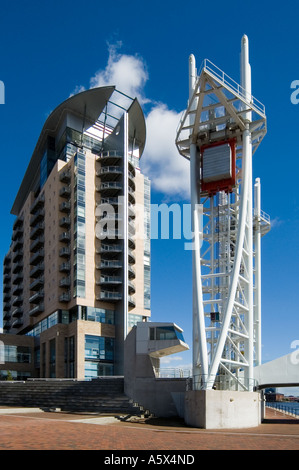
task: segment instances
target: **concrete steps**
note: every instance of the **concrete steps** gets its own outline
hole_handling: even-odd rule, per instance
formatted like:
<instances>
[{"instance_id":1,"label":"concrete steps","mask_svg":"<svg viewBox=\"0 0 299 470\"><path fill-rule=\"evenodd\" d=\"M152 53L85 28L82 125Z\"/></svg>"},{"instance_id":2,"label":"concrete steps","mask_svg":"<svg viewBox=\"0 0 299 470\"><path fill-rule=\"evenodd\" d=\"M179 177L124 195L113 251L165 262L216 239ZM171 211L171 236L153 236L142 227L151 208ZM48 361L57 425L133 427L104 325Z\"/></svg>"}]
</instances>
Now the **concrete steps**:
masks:
<instances>
[{"instance_id":1,"label":"concrete steps","mask_svg":"<svg viewBox=\"0 0 299 470\"><path fill-rule=\"evenodd\" d=\"M109 413L132 415L139 416L143 414L143 410L129 399L124 393L124 379L121 377L103 377L90 381L65 380L45 379L29 380L22 382L12 382L6 381L0 382L0 406L36 407L45 408L57 408L63 411L76 412L86 412Z\"/></svg>"}]
</instances>

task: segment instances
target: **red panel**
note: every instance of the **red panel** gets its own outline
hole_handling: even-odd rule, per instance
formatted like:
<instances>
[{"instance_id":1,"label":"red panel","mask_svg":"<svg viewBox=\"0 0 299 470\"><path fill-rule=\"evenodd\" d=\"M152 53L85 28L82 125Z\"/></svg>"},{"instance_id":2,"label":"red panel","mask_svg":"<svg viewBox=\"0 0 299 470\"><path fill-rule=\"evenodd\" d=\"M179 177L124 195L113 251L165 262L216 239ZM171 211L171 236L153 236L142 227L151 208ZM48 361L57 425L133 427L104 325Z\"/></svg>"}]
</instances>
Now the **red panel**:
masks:
<instances>
[{"instance_id":1,"label":"red panel","mask_svg":"<svg viewBox=\"0 0 299 470\"><path fill-rule=\"evenodd\" d=\"M204 145L200 148L200 154L202 155L203 151L207 148L218 146L225 144L229 144L231 148L232 154L232 177L228 179L225 179L217 181L205 183L201 180L201 192L210 194L210 196L215 194L220 191L232 192L232 190L236 183L236 139L228 139L228 140L216 142L212 144ZM202 157L201 159L201 174L202 172Z\"/></svg>"}]
</instances>

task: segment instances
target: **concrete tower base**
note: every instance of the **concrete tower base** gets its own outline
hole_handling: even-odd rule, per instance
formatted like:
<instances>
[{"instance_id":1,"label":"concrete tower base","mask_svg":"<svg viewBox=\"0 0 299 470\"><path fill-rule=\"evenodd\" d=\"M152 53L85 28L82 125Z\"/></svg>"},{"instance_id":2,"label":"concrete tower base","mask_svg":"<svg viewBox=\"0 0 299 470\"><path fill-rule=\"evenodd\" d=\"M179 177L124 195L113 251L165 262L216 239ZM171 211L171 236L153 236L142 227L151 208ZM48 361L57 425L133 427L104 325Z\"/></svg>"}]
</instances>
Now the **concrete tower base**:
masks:
<instances>
[{"instance_id":1,"label":"concrete tower base","mask_svg":"<svg viewBox=\"0 0 299 470\"><path fill-rule=\"evenodd\" d=\"M255 427L261 425L262 415L261 398L259 392L204 390L199 390L197 391L187 391L185 394L185 401L184 418L186 424L195 427L207 429L239 428Z\"/></svg>"}]
</instances>

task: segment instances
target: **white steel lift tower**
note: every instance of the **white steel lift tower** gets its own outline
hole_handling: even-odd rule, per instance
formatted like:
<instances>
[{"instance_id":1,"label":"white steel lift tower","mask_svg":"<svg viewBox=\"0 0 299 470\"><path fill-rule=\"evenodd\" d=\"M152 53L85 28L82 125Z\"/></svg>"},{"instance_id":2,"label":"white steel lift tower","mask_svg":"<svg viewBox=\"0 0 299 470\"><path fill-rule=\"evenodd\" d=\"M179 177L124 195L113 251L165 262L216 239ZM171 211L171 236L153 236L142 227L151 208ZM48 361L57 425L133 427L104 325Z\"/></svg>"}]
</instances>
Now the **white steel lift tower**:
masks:
<instances>
[{"instance_id":1,"label":"white steel lift tower","mask_svg":"<svg viewBox=\"0 0 299 470\"><path fill-rule=\"evenodd\" d=\"M270 228L270 218L260 210L260 180L255 181L255 203L253 208L252 157L266 133L266 122L265 107L251 95L251 73L248 51L248 37L243 35L241 49L241 86L208 60L204 60L201 72L197 75L194 55L189 58L189 98L188 107L180 122L176 139L176 145L181 155L190 160L191 204L194 240L193 251L193 388L199 390L219 389L253 391L253 367L261 363L261 293L260 272L261 266L260 239Z\"/></svg>"}]
</instances>

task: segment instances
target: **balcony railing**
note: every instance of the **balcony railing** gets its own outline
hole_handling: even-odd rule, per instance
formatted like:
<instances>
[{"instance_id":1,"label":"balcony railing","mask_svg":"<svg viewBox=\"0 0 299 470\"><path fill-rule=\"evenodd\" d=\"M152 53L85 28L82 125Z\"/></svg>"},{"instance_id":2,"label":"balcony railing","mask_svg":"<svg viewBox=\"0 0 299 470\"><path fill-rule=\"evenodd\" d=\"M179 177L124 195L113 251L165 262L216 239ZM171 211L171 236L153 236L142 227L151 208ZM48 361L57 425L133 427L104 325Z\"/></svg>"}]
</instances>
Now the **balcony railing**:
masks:
<instances>
[{"instance_id":1,"label":"balcony railing","mask_svg":"<svg viewBox=\"0 0 299 470\"><path fill-rule=\"evenodd\" d=\"M30 290L37 290L42 286L44 285L44 276L40 276L40 277L34 280L30 285Z\"/></svg>"},{"instance_id":2,"label":"balcony railing","mask_svg":"<svg viewBox=\"0 0 299 470\"><path fill-rule=\"evenodd\" d=\"M59 225L62 227L68 228L70 225L71 221L70 217L62 217L59 221Z\"/></svg>"},{"instance_id":3,"label":"balcony railing","mask_svg":"<svg viewBox=\"0 0 299 470\"><path fill-rule=\"evenodd\" d=\"M34 265L38 263L39 261L43 260L44 256L44 250L42 249L34 253L30 259L30 265Z\"/></svg>"},{"instance_id":4,"label":"balcony railing","mask_svg":"<svg viewBox=\"0 0 299 470\"><path fill-rule=\"evenodd\" d=\"M39 264L33 268L30 272L30 277L37 277L44 272L44 263L41 263Z\"/></svg>"},{"instance_id":5,"label":"balcony railing","mask_svg":"<svg viewBox=\"0 0 299 470\"><path fill-rule=\"evenodd\" d=\"M70 301L71 299L71 294L69 293L63 293L63 294L59 296L59 301L62 302L66 302L66 303Z\"/></svg>"},{"instance_id":6,"label":"balcony railing","mask_svg":"<svg viewBox=\"0 0 299 470\"><path fill-rule=\"evenodd\" d=\"M66 258L70 257L71 253L71 251L69 247L62 247L59 252L59 256L61 257L65 257Z\"/></svg>"},{"instance_id":7,"label":"balcony railing","mask_svg":"<svg viewBox=\"0 0 299 470\"><path fill-rule=\"evenodd\" d=\"M68 186L64 186L60 189L59 194L60 196L66 198L68 198L71 194L71 188Z\"/></svg>"},{"instance_id":8,"label":"balcony railing","mask_svg":"<svg viewBox=\"0 0 299 470\"><path fill-rule=\"evenodd\" d=\"M59 270L61 272L69 272L71 268L71 266L69 262L65 262L61 264L60 263Z\"/></svg>"},{"instance_id":9,"label":"balcony railing","mask_svg":"<svg viewBox=\"0 0 299 470\"><path fill-rule=\"evenodd\" d=\"M44 291L40 290L42 291L40 291L34 294L29 298L29 302L32 303L37 303L44 298Z\"/></svg>"},{"instance_id":10,"label":"balcony railing","mask_svg":"<svg viewBox=\"0 0 299 470\"><path fill-rule=\"evenodd\" d=\"M44 237L45 236L41 235L32 242L30 246L30 250L31 252L35 252L37 249L41 248L44 244Z\"/></svg>"},{"instance_id":11,"label":"balcony railing","mask_svg":"<svg viewBox=\"0 0 299 470\"><path fill-rule=\"evenodd\" d=\"M99 281L97 281L97 284L102 285L117 284L121 284L122 282L122 278L119 276L101 276Z\"/></svg>"},{"instance_id":12,"label":"balcony railing","mask_svg":"<svg viewBox=\"0 0 299 470\"><path fill-rule=\"evenodd\" d=\"M122 268L122 261L120 260L104 260L102 259L100 263L97 265L97 269L115 269Z\"/></svg>"},{"instance_id":13,"label":"balcony railing","mask_svg":"<svg viewBox=\"0 0 299 470\"><path fill-rule=\"evenodd\" d=\"M44 305L45 304L41 303L40 304L36 306L29 311L29 315L32 316L38 315L38 314L43 312L44 310Z\"/></svg>"},{"instance_id":14,"label":"balcony railing","mask_svg":"<svg viewBox=\"0 0 299 470\"><path fill-rule=\"evenodd\" d=\"M97 296L97 300L112 301L118 301L122 299L122 293L110 291L101 291L99 296Z\"/></svg>"},{"instance_id":15,"label":"balcony railing","mask_svg":"<svg viewBox=\"0 0 299 470\"><path fill-rule=\"evenodd\" d=\"M32 229L30 235L30 239L33 240L44 231L44 222L40 222Z\"/></svg>"},{"instance_id":16,"label":"balcony railing","mask_svg":"<svg viewBox=\"0 0 299 470\"><path fill-rule=\"evenodd\" d=\"M62 232L59 237L59 240L62 242L69 242L71 238L70 232Z\"/></svg>"},{"instance_id":17,"label":"balcony railing","mask_svg":"<svg viewBox=\"0 0 299 470\"><path fill-rule=\"evenodd\" d=\"M44 208L41 208L31 217L30 222L30 226L33 226L38 222L42 220L43 220L45 213Z\"/></svg>"},{"instance_id":18,"label":"balcony railing","mask_svg":"<svg viewBox=\"0 0 299 470\"><path fill-rule=\"evenodd\" d=\"M70 287L71 283L71 278L69 277L66 277L62 278L59 282L59 286L64 288L66 287Z\"/></svg>"}]
</instances>

